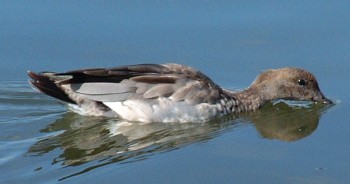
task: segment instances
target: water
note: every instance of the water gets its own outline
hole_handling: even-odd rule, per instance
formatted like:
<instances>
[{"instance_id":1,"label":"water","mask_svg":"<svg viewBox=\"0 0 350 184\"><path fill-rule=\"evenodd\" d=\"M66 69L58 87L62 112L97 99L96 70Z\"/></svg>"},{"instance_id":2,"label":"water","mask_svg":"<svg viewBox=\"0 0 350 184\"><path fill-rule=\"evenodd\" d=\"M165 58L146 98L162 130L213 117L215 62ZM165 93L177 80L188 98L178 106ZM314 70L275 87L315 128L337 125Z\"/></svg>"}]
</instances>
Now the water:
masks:
<instances>
[{"instance_id":1,"label":"water","mask_svg":"<svg viewBox=\"0 0 350 184\"><path fill-rule=\"evenodd\" d=\"M348 81L350 40L350 4L346 1L306 1L281 2L277 1L257 2L234 1L230 2L204 2L200 1L184 2L123 3L107 2L102 3L1 1L0 6L0 65L1 69L0 88L0 183L88 183L92 181L108 183L347 183L349 179L350 161L350 128L348 119L350 86ZM27 82L26 71L61 71L89 67L104 67L128 64L175 62L192 66L204 72L220 85L228 88L239 89L247 87L261 70L289 66L306 68L316 75L323 93L338 103L331 107L311 104L275 101L255 112L222 118L206 123L167 124L161 123L144 124L127 122L109 118L85 117L69 112L58 102L31 89Z\"/></svg>"}]
</instances>

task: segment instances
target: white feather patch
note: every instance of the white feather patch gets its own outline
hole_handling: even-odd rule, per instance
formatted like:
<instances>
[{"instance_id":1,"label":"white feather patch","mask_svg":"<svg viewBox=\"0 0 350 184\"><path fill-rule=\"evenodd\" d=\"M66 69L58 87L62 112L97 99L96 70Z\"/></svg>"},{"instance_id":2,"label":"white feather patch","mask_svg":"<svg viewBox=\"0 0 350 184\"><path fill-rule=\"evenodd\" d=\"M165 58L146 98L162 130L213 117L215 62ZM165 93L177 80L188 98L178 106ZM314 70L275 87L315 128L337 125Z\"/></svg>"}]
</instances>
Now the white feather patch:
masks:
<instances>
[{"instance_id":1,"label":"white feather patch","mask_svg":"<svg viewBox=\"0 0 350 184\"><path fill-rule=\"evenodd\" d=\"M195 105L191 105L183 101L179 102L175 102L166 98L157 98L159 99L147 100L127 100L123 102L102 102L107 106L117 113L121 118L129 121L152 122L202 122L207 121L211 118L217 115L217 106L212 104L203 103Z\"/></svg>"},{"instance_id":2,"label":"white feather patch","mask_svg":"<svg viewBox=\"0 0 350 184\"><path fill-rule=\"evenodd\" d=\"M141 100L127 100L123 102L103 102L104 104L110 108L115 112L122 118L131 121L150 122L152 121L151 117L153 113L150 105Z\"/></svg>"}]
</instances>

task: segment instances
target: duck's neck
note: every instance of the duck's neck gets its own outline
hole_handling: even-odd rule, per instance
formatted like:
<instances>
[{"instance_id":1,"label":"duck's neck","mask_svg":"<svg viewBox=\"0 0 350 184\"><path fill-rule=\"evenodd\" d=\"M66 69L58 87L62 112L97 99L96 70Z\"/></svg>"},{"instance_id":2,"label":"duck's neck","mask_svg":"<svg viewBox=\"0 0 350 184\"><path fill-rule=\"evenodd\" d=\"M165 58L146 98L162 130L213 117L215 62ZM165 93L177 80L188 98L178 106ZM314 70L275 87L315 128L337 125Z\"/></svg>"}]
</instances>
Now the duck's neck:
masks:
<instances>
[{"instance_id":1,"label":"duck's neck","mask_svg":"<svg viewBox=\"0 0 350 184\"><path fill-rule=\"evenodd\" d=\"M236 112L249 111L255 110L257 109L266 103L269 99L266 98L264 94L259 91L255 88L254 87L250 87L242 91L234 91L236 92L230 91L226 91L232 98L236 100L237 104L236 108Z\"/></svg>"}]
</instances>

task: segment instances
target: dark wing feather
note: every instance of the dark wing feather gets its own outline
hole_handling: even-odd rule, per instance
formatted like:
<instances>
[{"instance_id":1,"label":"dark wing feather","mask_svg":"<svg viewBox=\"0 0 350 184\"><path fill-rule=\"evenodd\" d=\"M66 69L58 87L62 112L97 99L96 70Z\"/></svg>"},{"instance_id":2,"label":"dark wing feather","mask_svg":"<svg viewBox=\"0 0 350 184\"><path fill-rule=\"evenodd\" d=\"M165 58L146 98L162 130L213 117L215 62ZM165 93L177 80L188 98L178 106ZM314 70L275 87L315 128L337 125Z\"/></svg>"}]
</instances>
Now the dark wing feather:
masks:
<instances>
[{"instance_id":1,"label":"dark wing feather","mask_svg":"<svg viewBox=\"0 0 350 184\"><path fill-rule=\"evenodd\" d=\"M55 74L58 75L70 75L74 77L68 81L64 82L71 83L95 82L112 82L117 83L125 79L128 79L136 76L140 76L154 74L160 74L168 71L167 67L166 67L162 65L152 64L141 64L139 65L135 65L123 66L111 68L104 68L88 69L76 70L68 72Z\"/></svg>"},{"instance_id":2,"label":"dark wing feather","mask_svg":"<svg viewBox=\"0 0 350 184\"><path fill-rule=\"evenodd\" d=\"M163 65L153 64L143 64L139 65L134 65L109 68L85 69L50 75L47 79L52 82L48 88L44 93L57 98L57 95L51 91L60 91L59 93L70 91L90 100L99 101L121 101L134 98L145 99L150 99L162 96L171 98L175 101L185 101L191 104L206 102L213 103L219 99L222 91L219 87L206 76L200 72L186 66L174 64L167 64ZM74 99L66 100L67 96L58 99L66 101L74 101Z\"/></svg>"},{"instance_id":3,"label":"dark wing feather","mask_svg":"<svg viewBox=\"0 0 350 184\"><path fill-rule=\"evenodd\" d=\"M73 100L69 98L67 94L60 88L48 77L44 75L35 73L30 71L28 71L28 76L33 80L30 80L30 83L43 93L61 100L66 102L76 104Z\"/></svg>"}]
</instances>

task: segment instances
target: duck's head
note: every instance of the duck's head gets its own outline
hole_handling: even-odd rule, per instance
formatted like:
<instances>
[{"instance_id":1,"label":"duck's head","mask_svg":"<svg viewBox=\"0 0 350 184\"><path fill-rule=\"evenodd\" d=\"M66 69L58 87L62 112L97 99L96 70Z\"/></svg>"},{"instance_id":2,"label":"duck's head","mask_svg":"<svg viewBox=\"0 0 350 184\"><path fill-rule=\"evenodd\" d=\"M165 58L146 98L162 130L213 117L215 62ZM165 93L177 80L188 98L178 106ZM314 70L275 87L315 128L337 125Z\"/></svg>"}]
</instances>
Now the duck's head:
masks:
<instances>
[{"instance_id":1,"label":"duck's head","mask_svg":"<svg viewBox=\"0 0 350 184\"><path fill-rule=\"evenodd\" d=\"M332 101L326 98L323 94L320 89L317 81L313 74L307 71L302 69L292 68L282 68L276 69L268 70L260 74L257 78L253 83L251 87L255 89L260 92L266 100L281 99L304 100L309 100L321 103L328 104L332 104Z\"/></svg>"}]
</instances>

